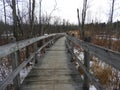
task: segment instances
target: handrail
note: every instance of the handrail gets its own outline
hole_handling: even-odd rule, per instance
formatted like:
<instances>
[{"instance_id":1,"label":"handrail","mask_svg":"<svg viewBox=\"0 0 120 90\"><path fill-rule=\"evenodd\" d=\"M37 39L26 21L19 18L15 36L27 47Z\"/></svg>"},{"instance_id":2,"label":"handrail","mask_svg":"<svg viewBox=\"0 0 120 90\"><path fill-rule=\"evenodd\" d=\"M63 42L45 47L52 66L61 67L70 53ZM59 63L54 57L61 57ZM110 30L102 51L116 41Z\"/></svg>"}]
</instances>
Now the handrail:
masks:
<instances>
[{"instance_id":1,"label":"handrail","mask_svg":"<svg viewBox=\"0 0 120 90\"><path fill-rule=\"evenodd\" d=\"M3 81L0 83L0 90L4 90L7 86L9 83L10 85L10 81L12 81L24 67L35 57L38 52L39 54L39 50L40 51L44 48L50 43L54 41L54 40L58 38L63 34L53 34L49 35L36 38L29 39L27 40L20 41L19 40L18 45L16 43L12 43L4 46L0 46L5 48L5 50L6 51L0 52L0 57L2 57L10 54L17 51L18 50L23 48L31 44L43 39L48 38L52 36L56 37L52 39L47 42L42 46L35 52L30 55L32 56L29 56L27 60L23 61L14 71L10 73L8 77ZM1 51L3 49L1 48L0 48ZM8 51L10 52L5 52ZM6 55L3 55L4 54Z\"/></svg>"},{"instance_id":2,"label":"handrail","mask_svg":"<svg viewBox=\"0 0 120 90\"><path fill-rule=\"evenodd\" d=\"M77 61L80 66L90 80L93 83L97 90L104 90L104 89L101 85L96 79L83 64L79 59L77 55L75 54L74 54L73 50L73 46L70 45L70 43L68 43L68 41L76 45L82 48L89 53L93 55L98 57L101 60L105 62L116 69L120 70L120 53L115 51L113 51L109 49L99 46L92 44L91 43L80 40L70 35L66 35L66 44L69 51L72 55Z\"/></svg>"},{"instance_id":3,"label":"handrail","mask_svg":"<svg viewBox=\"0 0 120 90\"><path fill-rule=\"evenodd\" d=\"M72 52L71 48L72 48L68 43L66 40L66 44L69 51L72 55L74 58L75 56L75 58L80 66L87 76L88 78L89 76L89 78L93 83L97 89L98 90L104 90L102 86L100 84L96 79L89 71L83 64L79 59L77 55L74 54L74 52Z\"/></svg>"},{"instance_id":4,"label":"handrail","mask_svg":"<svg viewBox=\"0 0 120 90\"><path fill-rule=\"evenodd\" d=\"M0 52L1 50L0 54L0 58L10 54L11 53L12 53L25 47L33 43L46 38L57 35L58 34L51 34L49 35L48 35L37 37L30 39L20 41L13 43L8 44L3 46L0 46Z\"/></svg>"},{"instance_id":5,"label":"handrail","mask_svg":"<svg viewBox=\"0 0 120 90\"><path fill-rule=\"evenodd\" d=\"M86 50L91 54L94 54L92 55L99 57L97 58L101 58L99 59L105 62L111 66L119 70L120 70L120 53L115 51L113 51L109 49L98 46L84 41L82 41L74 37L70 36L67 35L67 39L68 39L74 43L75 44L81 47Z\"/></svg>"}]
</instances>

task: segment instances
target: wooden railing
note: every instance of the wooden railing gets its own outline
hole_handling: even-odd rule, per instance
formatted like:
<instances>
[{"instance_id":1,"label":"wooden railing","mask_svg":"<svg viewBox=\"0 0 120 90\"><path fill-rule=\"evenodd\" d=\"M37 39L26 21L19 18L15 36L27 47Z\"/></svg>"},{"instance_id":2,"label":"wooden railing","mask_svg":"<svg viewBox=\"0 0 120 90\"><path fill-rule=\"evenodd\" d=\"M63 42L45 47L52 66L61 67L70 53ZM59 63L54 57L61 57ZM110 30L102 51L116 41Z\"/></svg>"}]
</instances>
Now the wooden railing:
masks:
<instances>
[{"instance_id":1,"label":"wooden railing","mask_svg":"<svg viewBox=\"0 0 120 90\"><path fill-rule=\"evenodd\" d=\"M84 72L85 74L94 85L95 86L97 90L104 90L104 88L102 86L94 76L90 73L89 68L84 65L79 59L77 55L74 53L73 49L75 45L79 46L81 49L81 46L84 50L85 51L89 54L91 54L99 58L99 60L101 60L108 64L112 67L113 67L118 70L120 70L120 53L118 52L112 51L112 50L101 47L88 42L82 41L72 36L67 34L66 37L66 44L69 52L71 53L72 57L74 57L77 61ZM85 52L84 54L84 59L89 58L85 56ZM88 65L89 64L89 60L87 60ZM84 90L86 90L85 88Z\"/></svg>"},{"instance_id":2,"label":"wooden railing","mask_svg":"<svg viewBox=\"0 0 120 90\"><path fill-rule=\"evenodd\" d=\"M18 42L14 42L0 47L0 58L4 57L8 55L10 55L12 62L12 71L0 84L0 90L5 90L5 89L9 83L10 84L12 81L13 83L14 90L19 90L20 88L20 76L19 74L22 69L31 61L33 60L31 59L34 59L33 62L36 63L38 59L37 58L37 54L49 44L53 43L54 42L59 38L65 34L49 34L51 35L40 36L42 37L37 37L25 40L20 41ZM34 52L30 55L30 53L28 57L27 55L26 61L25 59L22 63L19 63L19 50L23 49L21 48L26 48L26 52L29 53L29 51L27 51L27 47L30 45L33 45ZM42 41L42 45L39 47L36 45L40 42Z\"/></svg>"}]
</instances>

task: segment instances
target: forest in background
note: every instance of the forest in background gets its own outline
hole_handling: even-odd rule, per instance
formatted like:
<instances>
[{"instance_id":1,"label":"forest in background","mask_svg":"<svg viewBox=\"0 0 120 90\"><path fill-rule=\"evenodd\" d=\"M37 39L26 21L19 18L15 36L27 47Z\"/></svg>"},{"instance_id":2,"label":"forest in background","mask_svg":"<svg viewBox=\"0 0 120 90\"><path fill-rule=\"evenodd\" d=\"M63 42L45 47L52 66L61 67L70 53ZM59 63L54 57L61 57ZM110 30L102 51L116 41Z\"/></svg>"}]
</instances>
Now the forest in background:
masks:
<instances>
[{"instance_id":1,"label":"forest in background","mask_svg":"<svg viewBox=\"0 0 120 90\"><path fill-rule=\"evenodd\" d=\"M91 16L89 16L87 12L89 9L92 1L88 0L83 0L83 8L78 9L77 9L78 21L78 25L72 24L67 20L60 18L62 17L54 16L53 13L58 9L57 5L57 1L55 0L52 8L53 8L50 13L45 12L44 14L42 11L42 0L37 1L35 0L28 0L24 1L14 0L1 0L0 3L3 8L2 9L0 12L1 12L0 29L0 45L2 45L8 43L11 36L14 36L15 37L17 41L25 39L52 33L66 32L78 30L78 32L79 38L83 39L85 37L91 37L92 41L96 44L110 48L114 50L120 51L119 48L117 48L115 49L110 47L110 44L112 44L111 40L113 40L109 38L117 38L119 43L120 28L119 30L120 24L120 22L119 21L115 22L113 22L113 17L114 13L116 10L117 1L113 0L110 0L110 9L108 17L108 22L104 23L97 22L100 20L93 21L91 18ZM86 23L86 18L91 19L91 20L91 24L89 21L89 24ZM81 9L82 12L79 12L80 10ZM114 40L115 42L116 44L116 40ZM95 40L95 39L97 39L99 40ZM107 39L108 42L106 42ZM108 44L109 42L109 46Z\"/></svg>"}]
</instances>

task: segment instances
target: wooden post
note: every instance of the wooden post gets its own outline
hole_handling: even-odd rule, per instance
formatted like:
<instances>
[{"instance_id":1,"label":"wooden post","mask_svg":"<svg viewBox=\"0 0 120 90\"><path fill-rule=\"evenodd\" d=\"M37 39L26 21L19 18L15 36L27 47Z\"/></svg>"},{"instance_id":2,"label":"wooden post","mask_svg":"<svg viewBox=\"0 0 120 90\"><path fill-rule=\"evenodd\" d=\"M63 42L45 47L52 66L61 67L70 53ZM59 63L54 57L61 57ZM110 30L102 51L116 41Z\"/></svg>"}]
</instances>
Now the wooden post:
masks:
<instances>
[{"instance_id":1,"label":"wooden post","mask_svg":"<svg viewBox=\"0 0 120 90\"><path fill-rule=\"evenodd\" d=\"M45 43L45 39L43 39L42 42L42 47ZM43 53L45 53L45 47L43 50Z\"/></svg>"},{"instance_id":2,"label":"wooden post","mask_svg":"<svg viewBox=\"0 0 120 90\"><path fill-rule=\"evenodd\" d=\"M87 0L84 0L83 3L82 15L82 19L81 32L81 39L85 40L86 37L85 36L84 26L85 22L86 15L87 9ZM84 51L84 66L87 67L85 68L89 70L89 61L90 63L89 59L89 55L88 51ZM89 80L86 74L84 72L84 79L83 86L83 90L89 90Z\"/></svg>"},{"instance_id":3,"label":"wooden post","mask_svg":"<svg viewBox=\"0 0 120 90\"><path fill-rule=\"evenodd\" d=\"M25 55L26 53L26 60L29 56L29 46L26 46Z\"/></svg>"},{"instance_id":4,"label":"wooden post","mask_svg":"<svg viewBox=\"0 0 120 90\"><path fill-rule=\"evenodd\" d=\"M18 38L17 25L17 21L16 8L16 0L12 0L12 7L11 5L12 9L13 21L13 28L14 26L13 30L14 36L16 38L11 39L11 42L16 42L16 39L18 42ZM19 58L20 60L19 55L19 51L17 51L11 54L12 68L13 71L16 69L19 64ZM20 90L20 74L19 74L14 78L13 82L14 88L14 90Z\"/></svg>"},{"instance_id":5,"label":"wooden post","mask_svg":"<svg viewBox=\"0 0 120 90\"><path fill-rule=\"evenodd\" d=\"M36 65L37 61L38 63L37 53L35 53L34 61ZM34 52L36 52L38 48L37 46L37 42L35 42L34 45Z\"/></svg>"},{"instance_id":6,"label":"wooden post","mask_svg":"<svg viewBox=\"0 0 120 90\"><path fill-rule=\"evenodd\" d=\"M11 54L12 64L12 69L13 71L17 68L18 64L18 57L19 51L15 52ZM13 82L14 90L20 90L20 74L19 74L14 78Z\"/></svg>"},{"instance_id":7,"label":"wooden post","mask_svg":"<svg viewBox=\"0 0 120 90\"><path fill-rule=\"evenodd\" d=\"M84 65L89 71L90 63L89 59L89 55L88 51L84 51ZM83 90L89 90L89 79L85 73L84 74L84 79L83 86Z\"/></svg>"},{"instance_id":8,"label":"wooden post","mask_svg":"<svg viewBox=\"0 0 120 90\"><path fill-rule=\"evenodd\" d=\"M17 51L13 53L9 56L11 56L12 66L12 71L14 71L17 67L19 64L19 59L20 59L19 55L19 51ZM14 78L13 82L14 90L20 90L20 74L19 74ZM11 39L11 42L15 42L15 39Z\"/></svg>"}]
</instances>

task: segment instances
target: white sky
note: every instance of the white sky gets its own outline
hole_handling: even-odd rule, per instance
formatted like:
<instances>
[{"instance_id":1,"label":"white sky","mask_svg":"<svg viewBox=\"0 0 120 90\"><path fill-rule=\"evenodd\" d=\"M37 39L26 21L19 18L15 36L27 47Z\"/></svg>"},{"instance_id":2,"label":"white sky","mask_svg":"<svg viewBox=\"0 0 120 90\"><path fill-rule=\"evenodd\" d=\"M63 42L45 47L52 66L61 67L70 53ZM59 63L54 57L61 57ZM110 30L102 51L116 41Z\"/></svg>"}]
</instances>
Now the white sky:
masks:
<instances>
[{"instance_id":1,"label":"white sky","mask_svg":"<svg viewBox=\"0 0 120 90\"><path fill-rule=\"evenodd\" d=\"M56 0L57 2L57 10L52 13L52 16L62 17L60 18L63 19L67 20L71 23L75 23L76 24L78 23L77 16L77 8L79 8L81 12L82 8L83 0ZM106 22L108 21L109 13L110 1L112 0L88 0L88 7L87 11L86 22L92 22L92 20L95 22ZM42 0L42 13L45 14L46 14L47 11L48 16L53 9L55 4L55 0ZM119 20L120 20L120 0L116 0L115 5L114 19L114 21ZM19 2L19 7L22 7L21 10L27 10L27 4L24 4L24 5ZM36 12L35 12L38 16L39 12L39 9L37 9L39 6L39 1L41 0L36 0ZM0 18L2 18L4 14L3 13L3 6L0 6ZM8 6L7 8L7 13L9 16L11 12ZM27 2L29 0L19 0L23 3ZM1 1L0 5L2 5L2 0L0 0ZM2 10L2 14L1 12Z\"/></svg>"},{"instance_id":2,"label":"white sky","mask_svg":"<svg viewBox=\"0 0 120 90\"><path fill-rule=\"evenodd\" d=\"M57 2L57 8L59 8L55 11L54 12L52 15L59 16L62 18L63 18L70 21L72 23L78 23L77 16L77 9L78 7L81 11L82 7L82 4L83 0L56 0ZM88 0L89 5L86 20L87 22L91 22L92 20L100 22L106 22L108 19L109 10L110 2L112 0ZM48 14L52 11L54 4L55 6L55 0L43 0L42 5L43 14L45 12L47 12ZM115 20L119 19L120 21L120 17L117 16L120 16L120 12L119 14L118 12L116 16L116 11L117 13L120 9L115 11L115 15L113 16L115 16L114 20ZM116 8L120 7L120 3L119 5L120 0L116 0L115 7Z\"/></svg>"}]
</instances>

